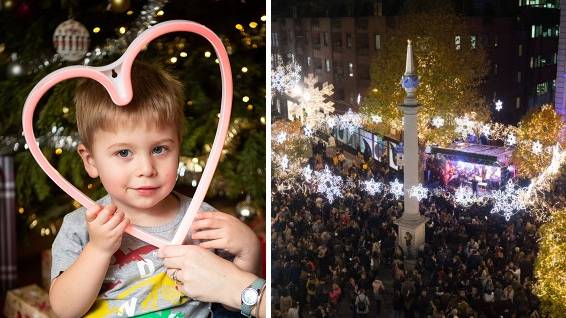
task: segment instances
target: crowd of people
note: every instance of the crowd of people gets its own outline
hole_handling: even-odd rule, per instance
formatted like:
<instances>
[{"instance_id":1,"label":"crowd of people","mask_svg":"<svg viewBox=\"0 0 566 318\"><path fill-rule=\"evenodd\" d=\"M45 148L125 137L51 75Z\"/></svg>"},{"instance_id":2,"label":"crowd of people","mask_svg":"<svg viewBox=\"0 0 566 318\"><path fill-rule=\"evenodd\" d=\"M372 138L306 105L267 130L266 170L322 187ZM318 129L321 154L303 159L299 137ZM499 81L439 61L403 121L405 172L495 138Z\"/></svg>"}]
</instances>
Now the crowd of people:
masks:
<instances>
[{"instance_id":1,"label":"crowd of people","mask_svg":"<svg viewBox=\"0 0 566 318\"><path fill-rule=\"evenodd\" d=\"M529 213L517 214L508 222L498 215L490 215L489 206L474 206L465 209L457 208L441 197L432 196L420 202L420 212L430 219L426 225L426 239L416 258L409 260L397 242L397 228L394 221L402 215L403 207L402 199L396 200L389 194L368 195L362 187L346 189L344 195L331 203L299 175L288 179L272 179L272 316L277 317L412 317L540 317L539 301L533 292L533 270L537 249L536 237L538 228ZM344 151L334 148L328 149L320 142L313 145L313 154L308 163L314 171L328 166L336 175L354 182L364 181L373 178L377 181L388 182L403 175L398 171L392 170L385 164L359 154L348 159Z\"/></svg>"}]
</instances>

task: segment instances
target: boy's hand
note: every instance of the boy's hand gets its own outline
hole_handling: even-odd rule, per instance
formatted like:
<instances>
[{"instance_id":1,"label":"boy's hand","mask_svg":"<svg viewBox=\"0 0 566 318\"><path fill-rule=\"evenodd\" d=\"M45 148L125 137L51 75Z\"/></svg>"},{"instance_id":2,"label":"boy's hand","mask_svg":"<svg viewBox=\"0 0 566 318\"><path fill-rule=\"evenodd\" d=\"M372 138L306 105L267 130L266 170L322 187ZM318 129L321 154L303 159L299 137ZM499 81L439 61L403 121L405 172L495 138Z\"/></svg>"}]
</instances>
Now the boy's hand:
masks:
<instances>
[{"instance_id":1,"label":"boy's hand","mask_svg":"<svg viewBox=\"0 0 566 318\"><path fill-rule=\"evenodd\" d=\"M241 269L250 272L255 273L259 270L260 254L260 243L256 234L245 224L232 215L220 212L203 212L197 214L191 227L192 237L193 240L204 240L198 245L208 249L222 249L235 256L234 263Z\"/></svg>"},{"instance_id":2,"label":"boy's hand","mask_svg":"<svg viewBox=\"0 0 566 318\"><path fill-rule=\"evenodd\" d=\"M87 226L89 235L89 245L90 245L104 256L111 257L121 244L122 236L126 227L129 223L129 221L122 212L116 210L117 208L113 203L103 208L99 204L87 210L86 215Z\"/></svg>"}]
</instances>

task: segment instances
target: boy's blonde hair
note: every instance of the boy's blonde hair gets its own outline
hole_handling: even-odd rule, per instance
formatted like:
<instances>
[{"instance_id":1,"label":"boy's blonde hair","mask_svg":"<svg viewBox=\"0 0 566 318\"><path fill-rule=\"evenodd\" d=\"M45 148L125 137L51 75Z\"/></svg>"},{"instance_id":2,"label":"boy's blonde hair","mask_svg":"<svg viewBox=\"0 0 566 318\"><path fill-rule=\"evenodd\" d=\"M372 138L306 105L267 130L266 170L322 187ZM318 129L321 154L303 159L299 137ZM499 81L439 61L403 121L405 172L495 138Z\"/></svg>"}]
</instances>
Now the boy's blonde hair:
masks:
<instances>
[{"instance_id":1,"label":"boy's blonde hair","mask_svg":"<svg viewBox=\"0 0 566 318\"><path fill-rule=\"evenodd\" d=\"M76 107L76 119L81 142L90 150L94 140L94 132L98 129L113 131L119 125L138 125L143 124L155 127L164 127L175 124L180 142L182 133L184 118L183 107L184 103L181 83L169 74L158 67L136 61L132 67L131 76L133 92L133 99L127 106L118 106L114 104L104 87L96 81L88 79L81 80L77 86L74 100Z\"/></svg>"}]
</instances>

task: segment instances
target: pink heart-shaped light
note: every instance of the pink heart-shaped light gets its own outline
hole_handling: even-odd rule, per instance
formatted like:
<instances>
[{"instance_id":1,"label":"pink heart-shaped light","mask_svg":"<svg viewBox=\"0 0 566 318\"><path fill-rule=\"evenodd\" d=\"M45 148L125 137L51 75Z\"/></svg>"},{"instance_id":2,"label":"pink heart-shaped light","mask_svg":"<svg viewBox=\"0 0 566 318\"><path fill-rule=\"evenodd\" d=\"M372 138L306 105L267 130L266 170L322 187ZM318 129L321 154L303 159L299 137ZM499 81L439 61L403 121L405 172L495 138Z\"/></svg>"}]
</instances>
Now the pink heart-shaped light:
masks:
<instances>
[{"instance_id":1,"label":"pink heart-shaped light","mask_svg":"<svg viewBox=\"0 0 566 318\"><path fill-rule=\"evenodd\" d=\"M22 118L24 135L32 155L43 170L58 186L87 209L96 203L70 183L49 163L41 151L36 141L33 128L33 115L38 102L45 93L53 86L67 79L82 77L92 79L102 84L110 95L112 100L116 105L123 106L128 104L133 98L132 86L130 77L131 67L138 53L152 40L162 35L173 32L191 32L201 35L211 43L219 59L222 82L222 98L219 122L212 148L210 153L200 181L184 217L177 230L172 241L168 241L150 234L131 225L126 228L127 233L157 247L182 244L204 198L219 160L229 126L233 91L232 75L227 52L219 37L209 29L204 26L194 22L182 20L172 20L155 25L138 36L130 45L123 55L115 62L103 67L75 66L66 67L50 73L35 86L27 98L24 106ZM114 70L115 77L111 76Z\"/></svg>"}]
</instances>

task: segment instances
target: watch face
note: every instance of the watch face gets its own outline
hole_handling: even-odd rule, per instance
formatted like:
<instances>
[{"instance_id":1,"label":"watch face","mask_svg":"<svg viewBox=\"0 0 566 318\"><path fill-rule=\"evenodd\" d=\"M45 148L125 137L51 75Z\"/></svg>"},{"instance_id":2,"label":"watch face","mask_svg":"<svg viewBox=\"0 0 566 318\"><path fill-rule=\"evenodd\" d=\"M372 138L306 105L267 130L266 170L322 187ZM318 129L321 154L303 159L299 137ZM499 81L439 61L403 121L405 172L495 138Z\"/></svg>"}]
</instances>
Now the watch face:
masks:
<instances>
[{"instance_id":1,"label":"watch face","mask_svg":"<svg viewBox=\"0 0 566 318\"><path fill-rule=\"evenodd\" d=\"M245 305L252 306L256 304L259 296L257 290L256 290L252 288L245 288L242 294L242 301Z\"/></svg>"}]
</instances>

